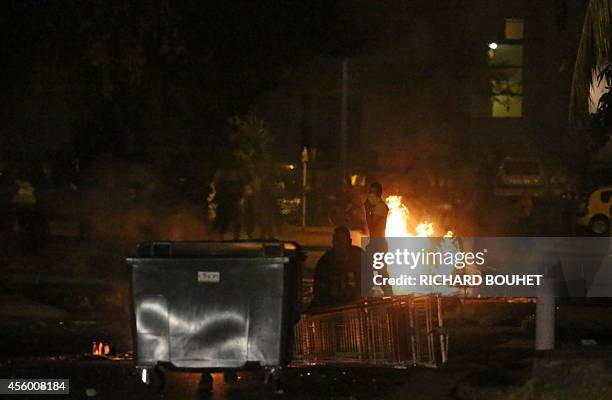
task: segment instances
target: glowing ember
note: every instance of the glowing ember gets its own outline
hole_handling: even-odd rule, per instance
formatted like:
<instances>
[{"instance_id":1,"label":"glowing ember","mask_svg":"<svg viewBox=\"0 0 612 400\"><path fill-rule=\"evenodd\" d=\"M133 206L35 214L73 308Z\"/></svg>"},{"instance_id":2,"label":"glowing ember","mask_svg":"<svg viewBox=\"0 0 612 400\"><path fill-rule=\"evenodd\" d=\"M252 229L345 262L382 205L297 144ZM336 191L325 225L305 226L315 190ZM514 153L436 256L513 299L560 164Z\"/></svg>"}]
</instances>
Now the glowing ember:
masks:
<instances>
[{"instance_id":1,"label":"glowing ember","mask_svg":"<svg viewBox=\"0 0 612 400\"><path fill-rule=\"evenodd\" d=\"M95 342L95 340L92 344L92 355L95 356L105 356L109 355L110 351L110 345L103 342Z\"/></svg>"}]
</instances>

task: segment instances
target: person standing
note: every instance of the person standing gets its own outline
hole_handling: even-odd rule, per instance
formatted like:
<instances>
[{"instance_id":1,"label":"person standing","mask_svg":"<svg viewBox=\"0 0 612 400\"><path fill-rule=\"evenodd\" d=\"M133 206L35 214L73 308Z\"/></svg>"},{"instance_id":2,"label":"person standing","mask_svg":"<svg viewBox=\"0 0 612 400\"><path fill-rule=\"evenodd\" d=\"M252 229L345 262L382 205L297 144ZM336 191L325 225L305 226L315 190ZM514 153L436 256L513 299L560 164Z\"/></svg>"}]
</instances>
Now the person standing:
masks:
<instances>
[{"instance_id":1,"label":"person standing","mask_svg":"<svg viewBox=\"0 0 612 400\"><path fill-rule=\"evenodd\" d=\"M366 232L367 226L363 205L364 203L365 194L362 186L356 185L348 185L348 191L347 220L347 226L352 230L358 230L362 232Z\"/></svg>"},{"instance_id":2,"label":"person standing","mask_svg":"<svg viewBox=\"0 0 612 400\"><path fill-rule=\"evenodd\" d=\"M255 207L255 200L256 192L253 182L245 184L243 189L242 194L240 201L240 211L242 223L246 230L246 234L248 239L254 239L255 220L255 216L256 212ZM235 238L236 241L240 235L238 232L238 237Z\"/></svg>"},{"instance_id":3,"label":"person standing","mask_svg":"<svg viewBox=\"0 0 612 400\"><path fill-rule=\"evenodd\" d=\"M14 225L15 221L13 212L12 199L15 195L17 191L17 188L13 178L5 168L4 170L0 170L0 233L3 238L2 243L0 243L0 268L6 266L10 263L11 249L14 233Z\"/></svg>"},{"instance_id":4,"label":"person standing","mask_svg":"<svg viewBox=\"0 0 612 400\"><path fill-rule=\"evenodd\" d=\"M382 197L382 184L375 182L370 185L369 193L364 204L366 219L370 237L385 237L386 223L389 209Z\"/></svg>"},{"instance_id":5,"label":"person standing","mask_svg":"<svg viewBox=\"0 0 612 400\"><path fill-rule=\"evenodd\" d=\"M576 199L576 193L573 187L568 184L566 192L561 195L563 222L563 228L562 235L573 236L575 233L575 224L576 206L577 208Z\"/></svg>"},{"instance_id":6,"label":"person standing","mask_svg":"<svg viewBox=\"0 0 612 400\"><path fill-rule=\"evenodd\" d=\"M517 206L518 212L520 229L522 234L531 234L532 229L531 218L532 213L533 209L533 201L530 195L525 190L522 195L518 198L516 206Z\"/></svg>"},{"instance_id":7,"label":"person standing","mask_svg":"<svg viewBox=\"0 0 612 400\"><path fill-rule=\"evenodd\" d=\"M244 185L238 170L231 169L222 170L217 173L213 181L214 195L213 201L216 203L216 213L214 223L214 228L218 233L222 240L227 232L232 232L234 240L240 239L242 207L241 201L243 192Z\"/></svg>"},{"instance_id":8,"label":"person standing","mask_svg":"<svg viewBox=\"0 0 612 400\"><path fill-rule=\"evenodd\" d=\"M382 198L382 185L377 182L373 182L370 186L369 193L365 202L364 206L369 235L369 241L366 250L367 257L371 262L374 253L381 252L386 252L388 248L385 231L389 209L386 203ZM373 287L372 295L376 297L384 295L388 296L392 295L392 288L388 285L380 287ZM379 271L370 271L374 274L381 274L388 277L385 266ZM364 275L362 285L369 284L372 277Z\"/></svg>"}]
</instances>

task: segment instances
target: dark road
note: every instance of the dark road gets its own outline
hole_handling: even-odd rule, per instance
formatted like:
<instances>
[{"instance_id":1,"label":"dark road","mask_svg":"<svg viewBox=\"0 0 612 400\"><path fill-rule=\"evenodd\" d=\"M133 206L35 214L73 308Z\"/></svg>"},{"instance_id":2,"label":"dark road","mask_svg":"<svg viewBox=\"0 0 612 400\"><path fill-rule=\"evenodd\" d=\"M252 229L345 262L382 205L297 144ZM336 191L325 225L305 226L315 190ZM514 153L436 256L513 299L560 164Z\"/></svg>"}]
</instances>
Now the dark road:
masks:
<instances>
[{"instance_id":1,"label":"dark road","mask_svg":"<svg viewBox=\"0 0 612 400\"><path fill-rule=\"evenodd\" d=\"M240 373L235 384L224 383L222 374L213 374L214 388L211 393L202 393L197 389L201 374L170 371L166 373L166 382L163 392L158 392L155 388L144 385L131 361L119 361L65 357L61 358L35 358L2 362L0 366L0 375L7 378L70 378L70 395L61 398L80 399L92 398L101 399L202 399L220 400L255 399L379 399L383 398L448 399L453 386L464 373L452 368L436 370L420 369L349 368L345 369L323 368L287 368L282 376L284 390L273 392L263 385L263 371ZM42 395L20 395L19 399L42 399Z\"/></svg>"}]
</instances>

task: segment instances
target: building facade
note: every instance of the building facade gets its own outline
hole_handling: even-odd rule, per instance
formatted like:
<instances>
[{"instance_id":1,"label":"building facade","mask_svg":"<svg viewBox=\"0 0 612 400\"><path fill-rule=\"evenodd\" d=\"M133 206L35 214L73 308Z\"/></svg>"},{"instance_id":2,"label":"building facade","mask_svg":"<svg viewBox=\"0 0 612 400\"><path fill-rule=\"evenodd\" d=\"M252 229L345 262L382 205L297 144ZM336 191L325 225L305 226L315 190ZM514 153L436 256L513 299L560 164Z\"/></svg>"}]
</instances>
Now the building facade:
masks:
<instances>
[{"instance_id":1,"label":"building facade","mask_svg":"<svg viewBox=\"0 0 612 400\"><path fill-rule=\"evenodd\" d=\"M582 0L529 0L413 1L365 1L358 10L360 18L380 27L375 38L357 53L349 56L321 58L288 75L283 86L265 96L257 106L277 138L286 160L298 160L302 147L307 145L317 163L333 166L339 163L342 113L342 61L348 62L347 125L347 163L349 169L406 172L420 168L447 169L459 161L486 162L492 166L508 153L543 155L559 158L576 146L567 122L571 76L585 6Z\"/></svg>"}]
</instances>

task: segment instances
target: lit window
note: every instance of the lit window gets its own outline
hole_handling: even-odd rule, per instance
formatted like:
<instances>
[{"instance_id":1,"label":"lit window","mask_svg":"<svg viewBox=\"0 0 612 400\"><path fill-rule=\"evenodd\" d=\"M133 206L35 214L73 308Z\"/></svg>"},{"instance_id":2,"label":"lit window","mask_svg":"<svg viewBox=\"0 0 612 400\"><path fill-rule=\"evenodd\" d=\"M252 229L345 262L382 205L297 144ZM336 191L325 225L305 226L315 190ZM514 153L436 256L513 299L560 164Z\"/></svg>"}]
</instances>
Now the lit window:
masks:
<instances>
[{"instance_id":1,"label":"lit window","mask_svg":"<svg viewBox=\"0 0 612 400\"><path fill-rule=\"evenodd\" d=\"M485 115L496 118L520 118L523 114L523 72L524 56L523 46L520 41L524 39L524 20L515 18L505 19L504 34L505 43L494 41L489 42L486 50L488 55L490 90L488 95L480 96L478 101L474 103L476 108L474 112L481 116L487 104L488 108Z\"/></svg>"},{"instance_id":2,"label":"lit window","mask_svg":"<svg viewBox=\"0 0 612 400\"><path fill-rule=\"evenodd\" d=\"M498 118L517 118L522 117L522 86L523 78L522 74L523 56L523 46L518 44L498 44L496 49L489 49L489 54L491 93L490 99L491 109L491 116Z\"/></svg>"},{"instance_id":3,"label":"lit window","mask_svg":"<svg viewBox=\"0 0 612 400\"><path fill-rule=\"evenodd\" d=\"M492 93L496 95L501 94L517 95L522 94L522 68L498 68L491 71L491 79L490 77Z\"/></svg>"},{"instance_id":4,"label":"lit window","mask_svg":"<svg viewBox=\"0 0 612 400\"><path fill-rule=\"evenodd\" d=\"M518 67L523 65L523 46L518 44L498 44L494 50L490 49L488 53L489 55L489 60L491 65L497 67Z\"/></svg>"},{"instance_id":5,"label":"lit window","mask_svg":"<svg viewBox=\"0 0 612 400\"><path fill-rule=\"evenodd\" d=\"M510 68L492 68L490 81L491 83L491 113L492 117L501 118L515 118L522 117L522 67L512 67Z\"/></svg>"},{"instance_id":6,"label":"lit window","mask_svg":"<svg viewBox=\"0 0 612 400\"><path fill-rule=\"evenodd\" d=\"M522 117L522 95L491 95L492 109L492 116L498 118L518 118Z\"/></svg>"},{"instance_id":7,"label":"lit window","mask_svg":"<svg viewBox=\"0 0 612 400\"><path fill-rule=\"evenodd\" d=\"M522 40L524 37L524 25L522 19L506 19L505 24L505 38L509 40Z\"/></svg>"}]
</instances>

